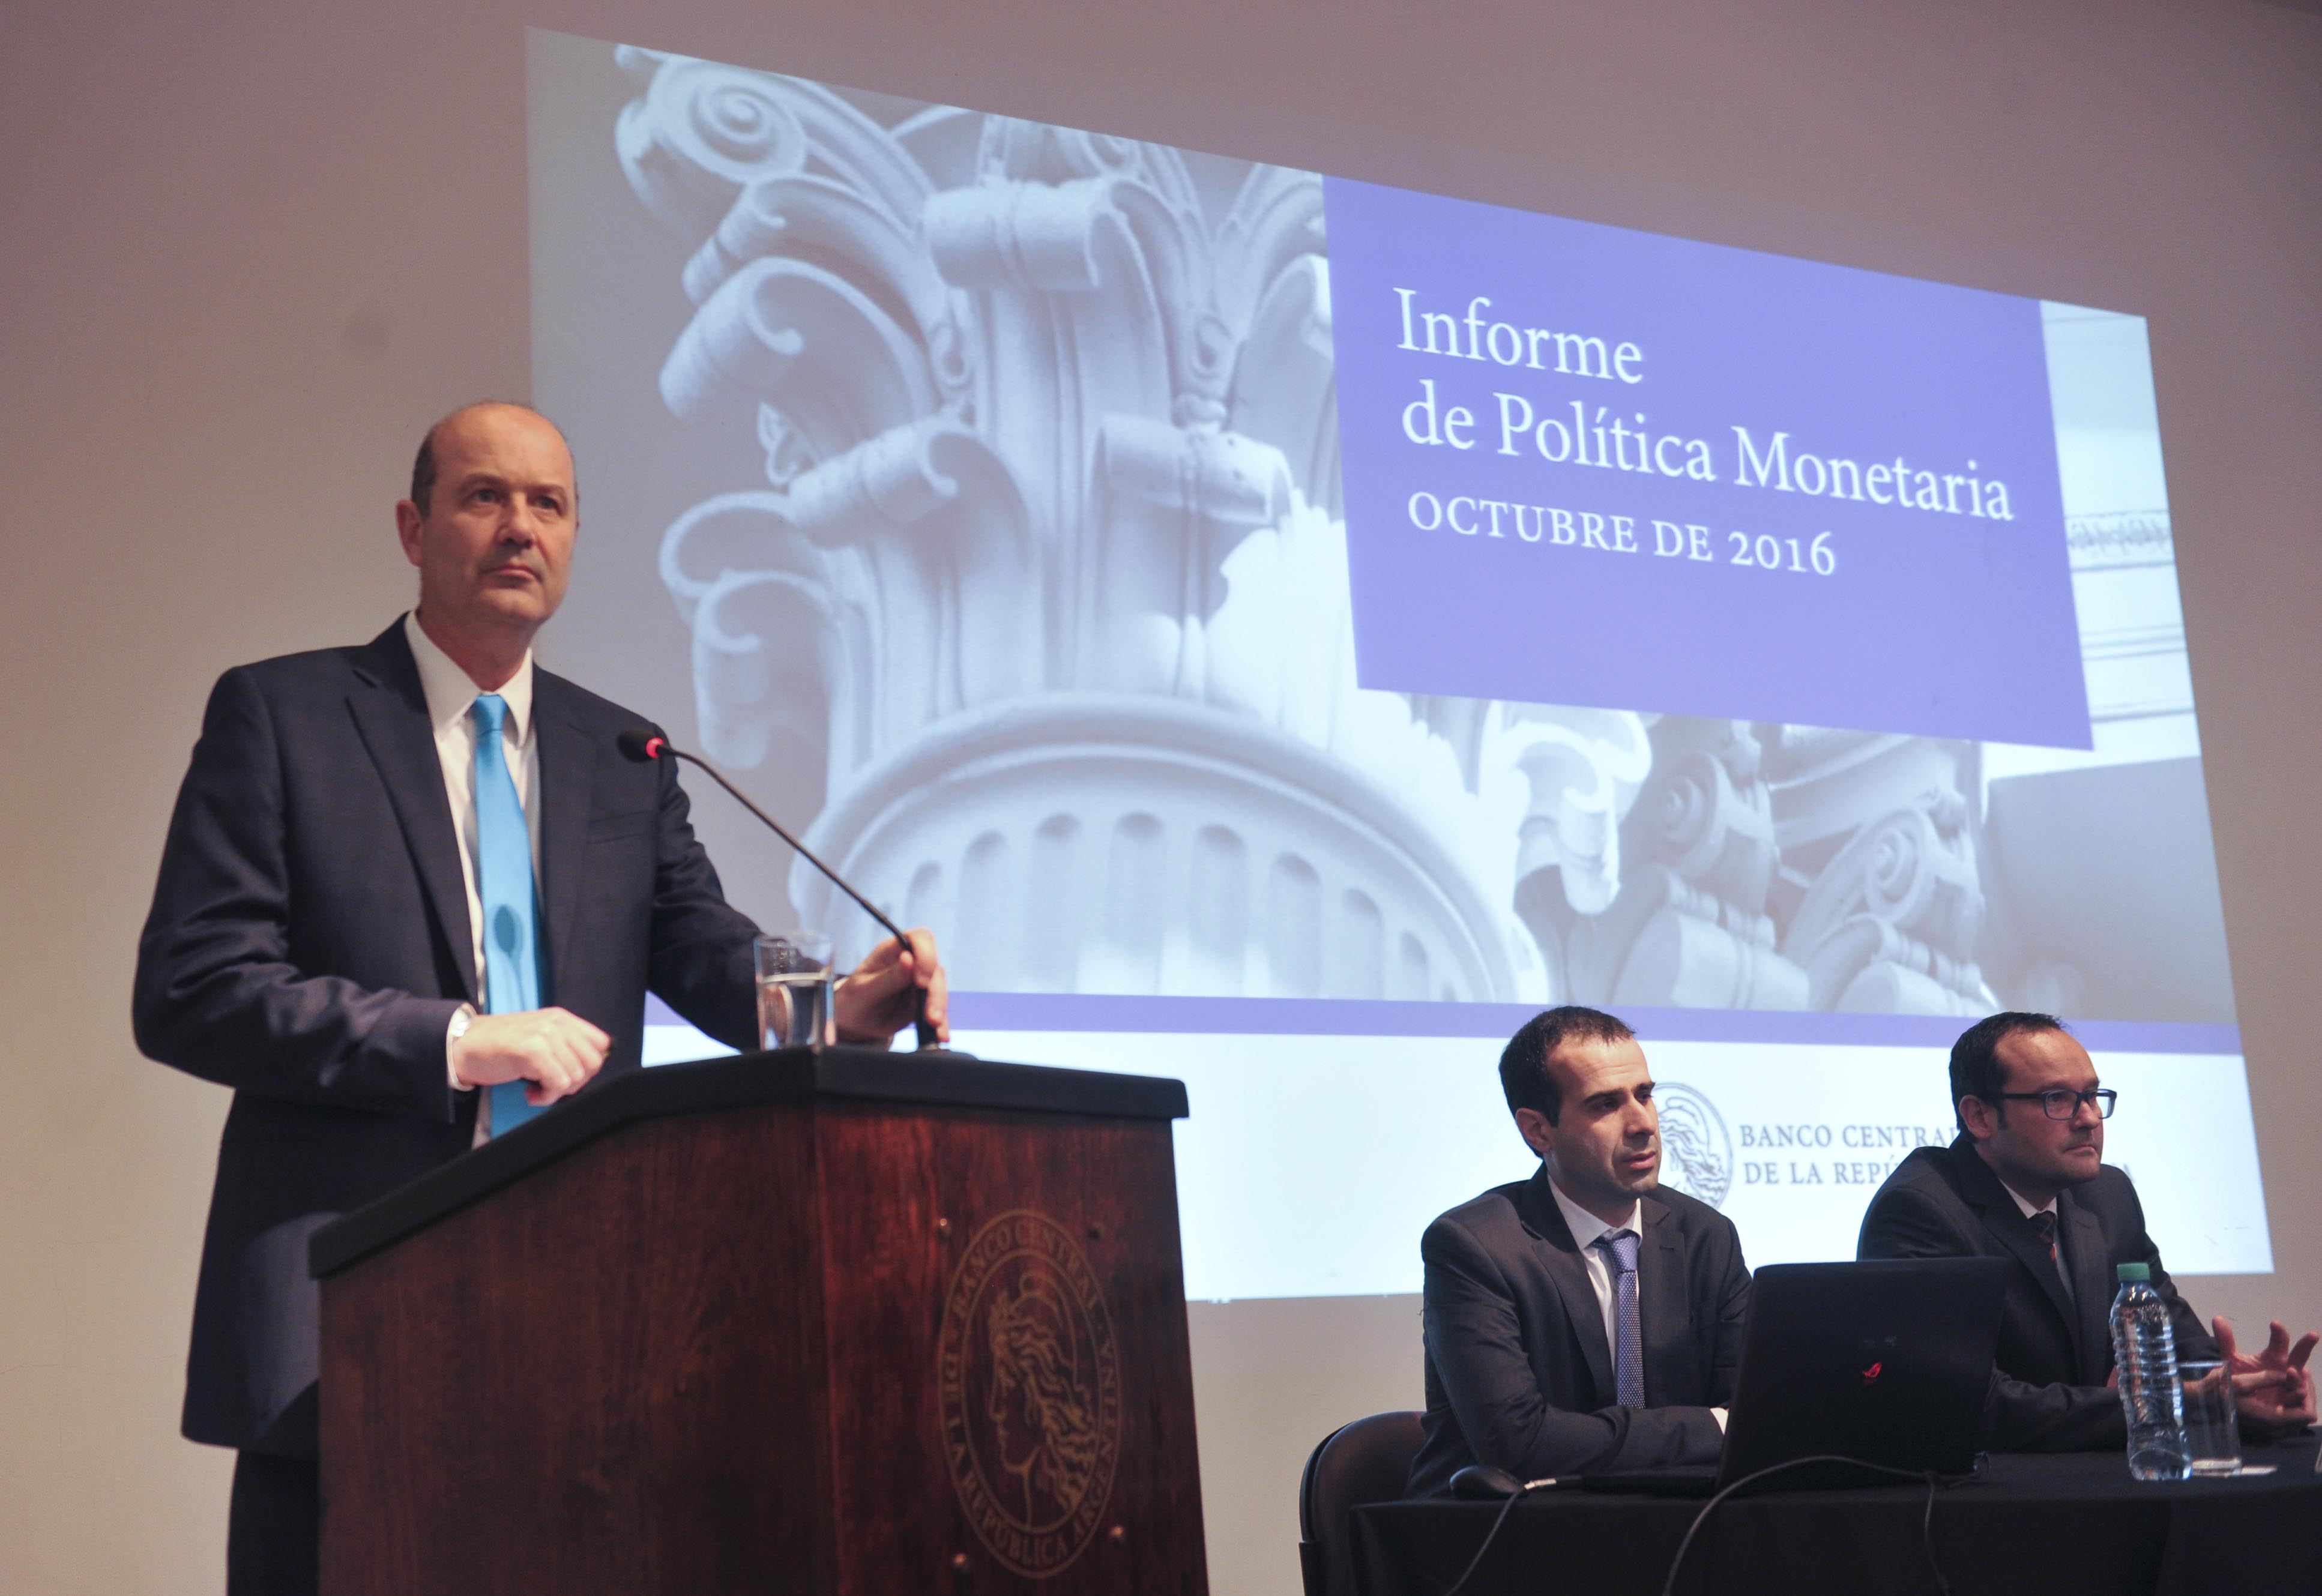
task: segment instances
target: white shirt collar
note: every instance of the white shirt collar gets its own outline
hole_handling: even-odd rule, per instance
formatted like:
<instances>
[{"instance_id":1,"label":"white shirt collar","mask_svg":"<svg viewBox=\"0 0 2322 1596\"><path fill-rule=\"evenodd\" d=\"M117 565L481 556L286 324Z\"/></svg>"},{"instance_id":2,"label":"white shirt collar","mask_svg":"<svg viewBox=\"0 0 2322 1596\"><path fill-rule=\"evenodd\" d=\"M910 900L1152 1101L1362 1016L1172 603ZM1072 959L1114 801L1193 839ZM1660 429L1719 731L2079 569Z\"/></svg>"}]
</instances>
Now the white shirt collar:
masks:
<instances>
[{"instance_id":1,"label":"white shirt collar","mask_svg":"<svg viewBox=\"0 0 2322 1596\"><path fill-rule=\"evenodd\" d=\"M2026 1219L2040 1212L2047 1212L2061 1217L2057 1198L2052 1198L2044 1205L2034 1205L2002 1180L2001 1184Z\"/></svg>"},{"instance_id":2,"label":"white shirt collar","mask_svg":"<svg viewBox=\"0 0 2322 1596\"><path fill-rule=\"evenodd\" d=\"M468 716L471 707L481 690L466 671L426 635L413 611L404 617L404 631L418 670L432 725L440 730ZM534 677L534 658L528 648L515 675L496 692L508 706L508 724L515 743L521 748L527 741Z\"/></svg>"},{"instance_id":3,"label":"white shirt collar","mask_svg":"<svg viewBox=\"0 0 2322 1596\"><path fill-rule=\"evenodd\" d=\"M1626 1228L1641 1237L1641 1203L1634 1203L1621 1224L1611 1225L1575 1203L1559 1189L1551 1176L1547 1182L1577 1246L1584 1252L1604 1234Z\"/></svg>"}]
</instances>

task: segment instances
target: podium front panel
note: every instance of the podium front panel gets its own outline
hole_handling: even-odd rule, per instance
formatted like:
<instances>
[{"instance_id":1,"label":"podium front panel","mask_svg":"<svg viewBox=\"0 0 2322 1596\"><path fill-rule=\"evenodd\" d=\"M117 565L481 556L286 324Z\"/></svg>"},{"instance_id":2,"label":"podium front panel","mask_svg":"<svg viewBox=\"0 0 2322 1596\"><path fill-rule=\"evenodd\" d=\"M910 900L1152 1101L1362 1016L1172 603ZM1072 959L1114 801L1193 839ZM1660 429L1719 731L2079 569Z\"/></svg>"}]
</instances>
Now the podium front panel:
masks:
<instances>
[{"instance_id":1,"label":"podium front panel","mask_svg":"<svg viewBox=\"0 0 2322 1596\"><path fill-rule=\"evenodd\" d=\"M606 1113L586 1137L511 1135L478 1172L455 1169L346 1222L324 1272L324 1596L520 1591L530 1596L725 1591L1143 1593L1200 1596L1205 1572L1169 1119L1156 1114L1077 1113L804 1087L751 1101L736 1066L630 1088L644 1113Z\"/></svg>"},{"instance_id":2,"label":"podium front panel","mask_svg":"<svg viewBox=\"0 0 2322 1596\"><path fill-rule=\"evenodd\" d=\"M1185 1592L1205 1589L1190 1371L1171 1141L1166 1123L1038 1118L953 1109L910 1116L866 1105L822 1116L823 1169L855 1183L826 1191L824 1248L832 1261L826 1325L845 1589L866 1591L911 1589L926 1570L946 1569L959 1591Z\"/></svg>"}]
</instances>

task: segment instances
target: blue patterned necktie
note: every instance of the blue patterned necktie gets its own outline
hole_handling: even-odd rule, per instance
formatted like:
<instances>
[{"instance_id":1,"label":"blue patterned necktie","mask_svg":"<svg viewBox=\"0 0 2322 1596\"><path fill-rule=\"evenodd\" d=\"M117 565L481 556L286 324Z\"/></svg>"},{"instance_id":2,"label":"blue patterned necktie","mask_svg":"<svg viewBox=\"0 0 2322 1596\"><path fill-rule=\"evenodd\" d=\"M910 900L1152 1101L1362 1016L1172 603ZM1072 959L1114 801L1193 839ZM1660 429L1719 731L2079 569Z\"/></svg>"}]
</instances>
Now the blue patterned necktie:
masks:
<instances>
[{"instance_id":1,"label":"blue patterned necktie","mask_svg":"<svg viewBox=\"0 0 2322 1596\"><path fill-rule=\"evenodd\" d=\"M1602 1250L1612 1271L1616 1335L1614 1349L1614 1382L1618 1405L1631 1409L1642 1408L1641 1333L1637 1289L1638 1236L1626 1229L1602 1235L1594 1245Z\"/></svg>"},{"instance_id":2,"label":"blue patterned necktie","mask_svg":"<svg viewBox=\"0 0 2322 1596\"><path fill-rule=\"evenodd\" d=\"M503 729L509 707L498 694L481 694L470 709L476 733L474 779L477 826L477 882L484 926L486 1013L499 1014L526 1011L541 1008L535 891L526 818L506 760ZM489 1089L491 1135L502 1134L542 1111L526 1101L523 1081L497 1084Z\"/></svg>"}]
</instances>

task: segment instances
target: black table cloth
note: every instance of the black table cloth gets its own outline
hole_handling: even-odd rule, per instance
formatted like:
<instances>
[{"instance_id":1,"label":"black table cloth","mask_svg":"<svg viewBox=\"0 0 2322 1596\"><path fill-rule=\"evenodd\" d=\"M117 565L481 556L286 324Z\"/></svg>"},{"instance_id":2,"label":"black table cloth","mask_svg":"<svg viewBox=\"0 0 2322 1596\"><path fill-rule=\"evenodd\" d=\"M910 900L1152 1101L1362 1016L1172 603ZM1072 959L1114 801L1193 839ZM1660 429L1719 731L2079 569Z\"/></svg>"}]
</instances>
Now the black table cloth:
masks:
<instances>
[{"instance_id":1,"label":"black table cloth","mask_svg":"<svg viewBox=\"0 0 2322 1596\"><path fill-rule=\"evenodd\" d=\"M2156 1484L2132 1481L2120 1454L1994 1456L1979 1479L1937 1490L1932 1519L1934 1553L1955 1596L2197 1596L2322 1591L2322 1475L2315 1472L2317 1441L2307 1437L2244 1450L2246 1464L2275 1465L2273 1474ZM1863 1592L1914 1596L1935 1588L1921 1538L1927 1488L1898 1482L1892 1486L1744 1495L1720 1503L1687 1555L1679 1592ZM1517 1503L1467 1592L1500 1596L1656 1596L1702 1500L1604 1494L1559 1488ZM1366 1596L1441 1596L1467 1566L1502 1508L1498 1502L1434 1501L1371 1505L1353 1514L1356 1572Z\"/></svg>"}]
</instances>

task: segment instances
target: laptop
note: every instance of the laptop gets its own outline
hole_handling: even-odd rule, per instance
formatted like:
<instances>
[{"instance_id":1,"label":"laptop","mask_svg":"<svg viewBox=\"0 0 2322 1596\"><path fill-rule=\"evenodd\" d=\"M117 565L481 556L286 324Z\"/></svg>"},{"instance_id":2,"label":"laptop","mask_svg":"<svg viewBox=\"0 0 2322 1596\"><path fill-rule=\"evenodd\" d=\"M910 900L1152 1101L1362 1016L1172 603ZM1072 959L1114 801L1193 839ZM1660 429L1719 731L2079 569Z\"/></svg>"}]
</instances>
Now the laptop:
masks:
<instances>
[{"instance_id":1,"label":"laptop","mask_svg":"<svg viewBox=\"0 0 2322 1596\"><path fill-rule=\"evenodd\" d=\"M1720 1464L1714 1470L1662 1470L1586 1477L1586 1489L1662 1494L1711 1494L1778 1463L1831 1455L1920 1473L1966 1474L1976 1465L2009 1262L1997 1257L1768 1265L1755 1271L1742 1360ZM1765 1482L1767 1490L1862 1485L1883 1477L1840 1464L1788 1470Z\"/></svg>"}]
</instances>

